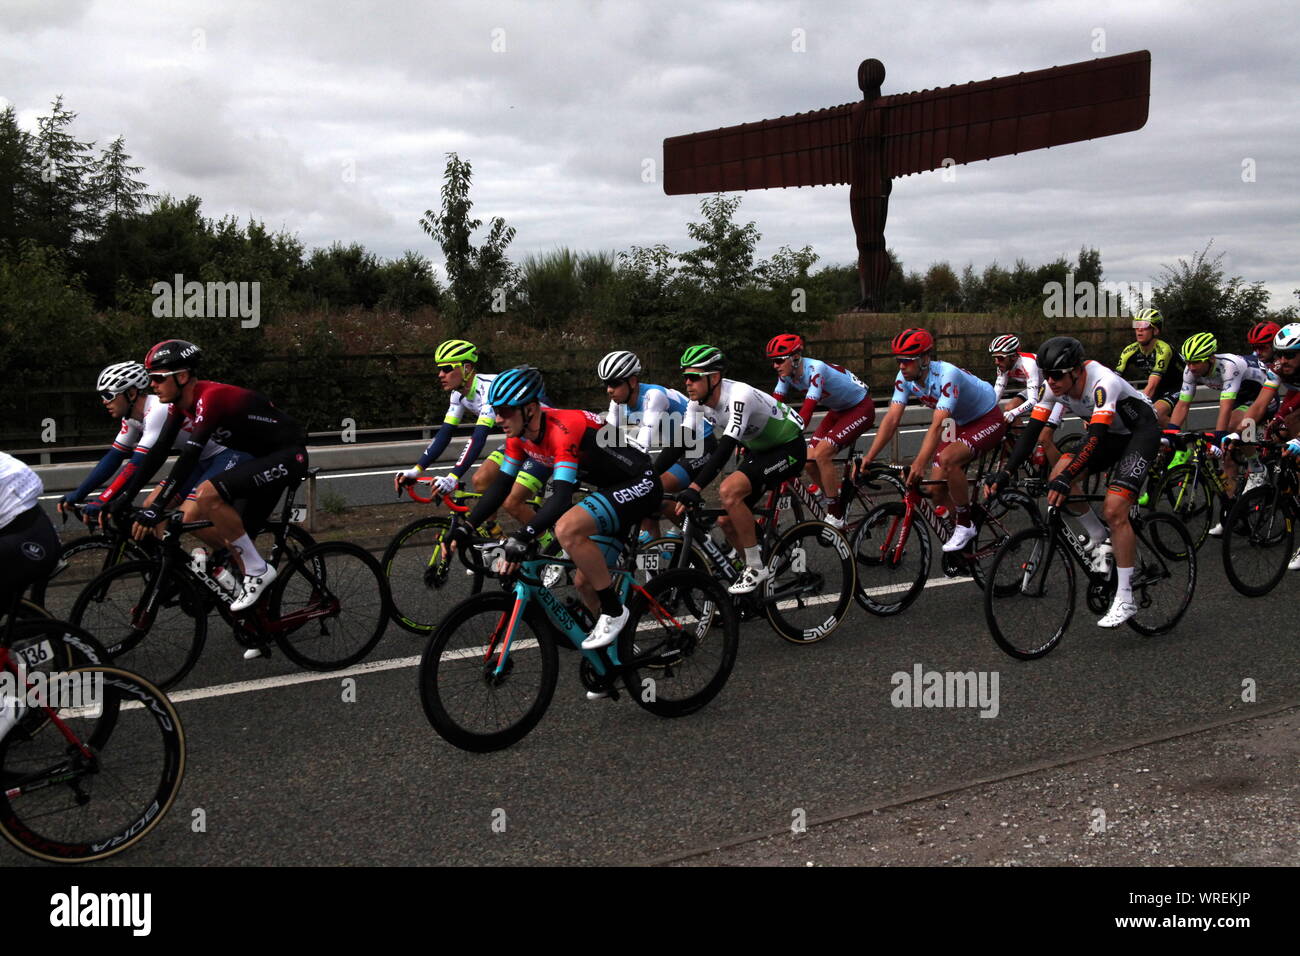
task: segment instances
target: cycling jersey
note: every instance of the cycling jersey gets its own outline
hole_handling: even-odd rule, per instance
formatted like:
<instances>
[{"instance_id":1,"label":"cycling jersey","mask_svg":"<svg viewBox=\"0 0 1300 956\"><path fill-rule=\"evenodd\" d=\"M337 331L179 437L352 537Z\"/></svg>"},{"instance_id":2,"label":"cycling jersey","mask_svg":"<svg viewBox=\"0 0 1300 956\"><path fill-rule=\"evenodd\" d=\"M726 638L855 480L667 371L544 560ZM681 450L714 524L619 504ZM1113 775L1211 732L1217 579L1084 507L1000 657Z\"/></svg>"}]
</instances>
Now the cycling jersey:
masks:
<instances>
[{"instance_id":1,"label":"cycling jersey","mask_svg":"<svg viewBox=\"0 0 1300 956\"><path fill-rule=\"evenodd\" d=\"M6 613L31 583L47 577L57 564L60 552L58 537L49 519L39 506L38 499L43 489L42 482L30 467L13 456L0 451L0 571L0 616Z\"/></svg>"},{"instance_id":2,"label":"cycling jersey","mask_svg":"<svg viewBox=\"0 0 1300 956\"><path fill-rule=\"evenodd\" d=\"M213 437L230 449L247 452L251 457L250 465L287 449L303 449L306 439L305 430L291 417L260 393L236 386L203 380L194 383L194 402L192 411L186 413L176 401L169 406L167 422L161 440L168 443L188 418L193 427L181 455L163 484L157 500L162 506L195 467L208 440ZM287 474L277 474L256 483L260 486L279 487Z\"/></svg>"},{"instance_id":3,"label":"cycling jersey","mask_svg":"<svg viewBox=\"0 0 1300 956\"><path fill-rule=\"evenodd\" d=\"M474 417L476 425L485 425L489 427L495 425L495 415L487 400L488 391L497 374L476 373L468 382L463 383L461 389L453 390L450 394L450 403L444 420L445 424L458 425Z\"/></svg>"},{"instance_id":4,"label":"cycling jersey","mask_svg":"<svg viewBox=\"0 0 1300 956\"><path fill-rule=\"evenodd\" d=\"M944 361L932 360L922 381L908 382L900 371L895 380L891 404L907 405L908 399L914 397L924 406L949 412L958 425L965 425L986 415L997 403L992 386L970 373Z\"/></svg>"},{"instance_id":5,"label":"cycling jersey","mask_svg":"<svg viewBox=\"0 0 1300 956\"><path fill-rule=\"evenodd\" d=\"M1023 387L1023 393L1030 404L1039 401L1042 393L1042 376L1034 353L1019 352L1015 363L1008 369L999 369L993 388L996 401L1000 401L1009 383Z\"/></svg>"},{"instance_id":6,"label":"cycling jersey","mask_svg":"<svg viewBox=\"0 0 1300 956\"><path fill-rule=\"evenodd\" d=\"M698 433L702 423L709 425L723 438L729 438L753 451L762 451L787 442L802 434L804 424L787 405L745 383L723 378L718 385L716 403L706 406L692 400L687 407L685 428Z\"/></svg>"},{"instance_id":7,"label":"cycling jersey","mask_svg":"<svg viewBox=\"0 0 1300 956\"><path fill-rule=\"evenodd\" d=\"M1133 341L1124 347L1115 370L1118 374L1137 380L1140 376L1142 387L1146 385L1152 375L1159 375L1161 380L1157 384L1158 391L1173 363L1174 355L1173 348L1162 339L1154 338L1149 349L1144 351L1139 342Z\"/></svg>"},{"instance_id":8,"label":"cycling jersey","mask_svg":"<svg viewBox=\"0 0 1300 956\"><path fill-rule=\"evenodd\" d=\"M1056 396L1048 386L1043 389L1043 398L1035 405L1030 420L1044 422L1053 427L1059 423L1067 409L1082 418L1088 426L1096 424L1107 425L1115 434L1128 435L1136 424L1145 421L1146 413L1151 411L1151 401L1112 370L1093 360L1085 360L1084 365L1086 376L1082 397L1076 399L1067 394Z\"/></svg>"},{"instance_id":9,"label":"cycling jersey","mask_svg":"<svg viewBox=\"0 0 1300 956\"><path fill-rule=\"evenodd\" d=\"M576 483L581 480L600 487L610 486L637 475L649 467L649 457L639 449L598 441L598 435L605 426L605 420L595 413L572 409L550 409L543 412L540 433L535 441L522 436L507 438L503 451L501 474L513 477L527 458L552 469L553 481Z\"/></svg>"},{"instance_id":10,"label":"cycling jersey","mask_svg":"<svg viewBox=\"0 0 1300 956\"><path fill-rule=\"evenodd\" d=\"M806 393L801 415L806 421L818 404L833 411L839 411L859 405L868 396L868 388L854 373L841 366L815 359L804 357L790 376L780 376L773 394L778 399L784 399L789 391Z\"/></svg>"},{"instance_id":11,"label":"cycling jersey","mask_svg":"<svg viewBox=\"0 0 1300 956\"><path fill-rule=\"evenodd\" d=\"M606 420L616 431L616 435L622 435L628 427L636 427L636 435L629 439L644 452L657 445L669 446L678 444L689 401L680 391L655 384L639 383L635 396L631 396L629 402L621 404L611 401ZM706 421L704 427L704 436L712 435L712 425ZM665 419L665 413L672 417Z\"/></svg>"},{"instance_id":12,"label":"cycling jersey","mask_svg":"<svg viewBox=\"0 0 1300 956\"><path fill-rule=\"evenodd\" d=\"M43 487L41 480L31 468L20 460L4 452L0 452L0 528L4 528L19 515L36 506Z\"/></svg>"},{"instance_id":13,"label":"cycling jersey","mask_svg":"<svg viewBox=\"0 0 1300 956\"><path fill-rule=\"evenodd\" d=\"M1179 400L1190 403L1193 399L1197 386L1202 385L1221 393L1220 400L1228 400L1241 397L1243 401L1253 401L1262 388L1278 388L1278 378L1252 355L1249 359L1237 354L1215 354L1211 360L1211 367L1205 376L1194 375L1189 367L1184 370Z\"/></svg>"}]
</instances>

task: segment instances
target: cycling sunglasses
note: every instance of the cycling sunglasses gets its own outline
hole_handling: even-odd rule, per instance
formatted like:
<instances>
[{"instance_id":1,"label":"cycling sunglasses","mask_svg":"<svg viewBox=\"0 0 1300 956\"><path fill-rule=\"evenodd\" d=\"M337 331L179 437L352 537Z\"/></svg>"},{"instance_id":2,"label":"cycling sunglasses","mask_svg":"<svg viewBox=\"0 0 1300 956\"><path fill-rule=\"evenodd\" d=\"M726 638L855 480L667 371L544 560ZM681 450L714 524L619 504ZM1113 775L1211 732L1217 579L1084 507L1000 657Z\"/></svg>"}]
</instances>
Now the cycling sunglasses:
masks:
<instances>
[{"instance_id":1,"label":"cycling sunglasses","mask_svg":"<svg viewBox=\"0 0 1300 956\"><path fill-rule=\"evenodd\" d=\"M1300 357L1300 349L1284 350L1276 348L1274 354L1276 358L1289 359Z\"/></svg>"},{"instance_id":2,"label":"cycling sunglasses","mask_svg":"<svg viewBox=\"0 0 1300 956\"><path fill-rule=\"evenodd\" d=\"M602 385L607 388L615 388L627 380L623 378L616 378L612 379L608 379L602 380Z\"/></svg>"},{"instance_id":3,"label":"cycling sunglasses","mask_svg":"<svg viewBox=\"0 0 1300 956\"><path fill-rule=\"evenodd\" d=\"M710 373L687 372L683 372L683 379L688 382L696 382L706 377Z\"/></svg>"},{"instance_id":4,"label":"cycling sunglasses","mask_svg":"<svg viewBox=\"0 0 1300 956\"><path fill-rule=\"evenodd\" d=\"M119 393L107 391L99 391L99 395L102 401L107 402L112 401Z\"/></svg>"},{"instance_id":5,"label":"cycling sunglasses","mask_svg":"<svg viewBox=\"0 0 1300 956\"><path fill-rule=\"evenodd\" d=\"M457 363L453 364L440 364L436 366L436 369L439 374L449 373L461 367L461 363Z\"/></svg>"},{"instance_id":6,"label":"cycling sunglasses","mask_svg":"<svg viewBox=\"0 0 1300 956\"><path fill-rule=\"evenodd\" d=\"M148 373L148 378L150 382L155 384L160 383L177 374L181 370L173 370L175 371Z\"/></svg>"},{"instance_id":7,"label":"cycling sunglasses","mask_svg":"<svg viewBox=\"0 0 1300 956\"><path fill-rule=\"evenodd\" d=\"M1132 328L1135 330L1145 330L1158 328L1153 323L1146 321L1138 321L1133 323Z\"/></svg>"},{"instance_id":8,"label":"cycling sunglasses","mask_svg":"<svg viewBox=\"0 0 1300 956\"><path fill-rule=\"evenodd\" d=\"M1044 375L1050 380L1055 381L1059 381L1076 369L1072 367L1065 369L1056 369L1044 371Z\"/></svg>"}]
</instances>

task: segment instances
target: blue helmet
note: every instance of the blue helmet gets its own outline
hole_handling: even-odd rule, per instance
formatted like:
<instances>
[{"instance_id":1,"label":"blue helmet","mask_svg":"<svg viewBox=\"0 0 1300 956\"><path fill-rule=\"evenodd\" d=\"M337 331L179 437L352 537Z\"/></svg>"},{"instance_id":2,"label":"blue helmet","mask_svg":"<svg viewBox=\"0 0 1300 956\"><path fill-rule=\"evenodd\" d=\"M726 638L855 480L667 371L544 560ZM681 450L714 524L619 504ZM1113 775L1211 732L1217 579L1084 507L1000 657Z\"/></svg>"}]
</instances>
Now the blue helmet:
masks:
<instances>
[{"instance_id":1,"label":"blue helmet","mask_svg":"<svg viewBox=\"0 0 1300 956\"><path fill-rule=\"evenodd\" d=\"M487 399L491 407L520 407L532 402L540 402L543 398L543 378L540 371L527 365L523 365L499 373L490 386Z\"/></svg>"}]
</instances>

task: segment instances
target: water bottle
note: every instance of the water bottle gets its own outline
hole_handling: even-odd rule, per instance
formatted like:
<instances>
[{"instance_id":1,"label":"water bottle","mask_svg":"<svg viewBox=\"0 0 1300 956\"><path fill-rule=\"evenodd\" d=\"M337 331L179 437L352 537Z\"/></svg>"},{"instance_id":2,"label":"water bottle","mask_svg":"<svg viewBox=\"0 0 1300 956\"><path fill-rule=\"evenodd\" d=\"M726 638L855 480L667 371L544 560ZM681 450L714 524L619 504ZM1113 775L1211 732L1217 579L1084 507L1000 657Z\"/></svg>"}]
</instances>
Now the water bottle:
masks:
<instances>
[{"instance_id":1,"label":"water bottle","mask_svg":"<svg viewBox=\"0 0 1300 956\"><path fill-rule=\"evenodd\" d=\"M197 547L192 550L191 555L190 568L197 574L206 574L209 555L207 549L201 547Z\"/></svg>"},{"instance_id":2,"label":"water bottle","mask_svg":"<svg viewBox=\"0 0 1300 956\"><path fill-rule=\"evenodd\" d=\"M1093 572L1099 574L1106 574L1109 569L1113 550L1110 540L1106 540L1097 546L1093 553Z\"/></svg>"}]
</instances>

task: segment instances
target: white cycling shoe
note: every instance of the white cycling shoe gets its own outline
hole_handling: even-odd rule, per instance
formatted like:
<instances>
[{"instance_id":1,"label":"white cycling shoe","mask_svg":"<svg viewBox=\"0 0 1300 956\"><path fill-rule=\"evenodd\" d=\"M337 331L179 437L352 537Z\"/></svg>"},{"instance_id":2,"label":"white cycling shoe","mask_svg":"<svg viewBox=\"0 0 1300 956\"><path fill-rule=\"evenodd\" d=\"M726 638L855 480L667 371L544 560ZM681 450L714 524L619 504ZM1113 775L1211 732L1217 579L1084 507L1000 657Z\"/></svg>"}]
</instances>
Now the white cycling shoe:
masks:
<instances>
[{"instance_id":1,"label":"white cycling shoe","mask_svg":"<svg viewBox=\"0 0 1300 956\"><path fill-rule=\"evenodd\" d=\"M845 519L842 517L836 517L828 513L827 513L823 520L824 523L838 530L843 530L845 523Z\"/></svg>"},{"instance_id":2,"label":"white cycling shoe","mask_svg":"<svg viewBox=\"0 0 1300 956\"><path fill-rule=\"evenodd\" d=\"M1117 628L1126 622L1136 614L1138 609L1135 603L1116 598L1107 614L1098 621L1098 626L1105 628Z\"/></svg>"},{"instance_id":3,"label":"white cycling shoe","mask_svg":"<svg viewBox=\"0 0 1300 956\"><path fill-rule=\"evenodd\" d=\"M951 536L942 546L942 551L946 553L960 551L976 538L977 532L976 528L972 525L956 525Z\"/></svg>"},{"instance_id":4,"label":"white cycling shoe","mask_svg":"<svg viewBox=\"0 0 1300 956\"><path fill-rule=\"evenodd\" d=\"M1221 537L1223 534L1223 525L1221 520L1208 530L1207 535L1215 537Z\"/></svg>"},{"instance_id":5,"label":"white cycling shoe","mask_svg":"<svg viewBox=\"0 0 1300 956\"><path fill-rule=\"evenodd\" d=\"M1297 549L1290 562L1288 565L1288 570L1300 570L1300 549Z\"/></svg>"},{"instance_id":6,"label":"white cycling shoe","mask_svg":"<svg viewBox=\"0 0 1300 956\"><path fill-rule=\"evenodd\" d=\"M751 593L771 577L771 572L767 567L754 568L747 566L743 570L740 578L728 588L728 593L732 595L742 595Z\"/></svg>"},{"instance_id":7,"label":"white cycling shoe","mask_svg":"<svg viewBox=\"0 0 1300 956\"><path fill-rule=\"evenodd\" d=\"M622 628L628 621L630 613L625 605L617 618L606 614L601 614L589 635L581 644L583 650L593 650L610 645L616 640Z\"/></svg>"},{"instance_id":8,"label":"white cycling shoe","mask_svg":"<svg viewBox=\"0 0 1300 956\"><path fill-rule=\"evenodd\" d=\"M254 606L276 578L277 574L275 567L268 564L266 570L258 575L244 574L240 583L242 592L238 598L232 603L231 608L232 612L239 612Z\"/></svg>"}]
</instances>

